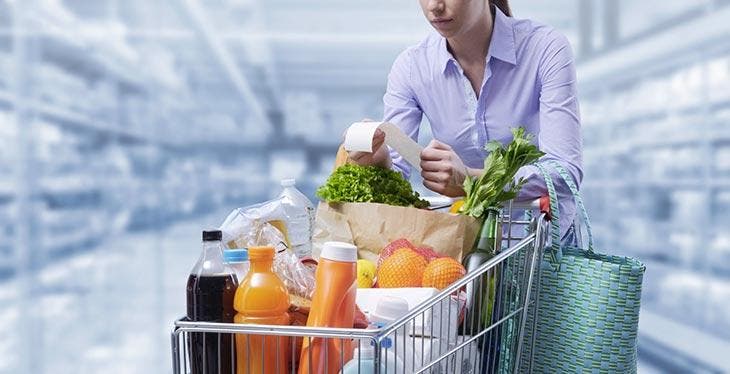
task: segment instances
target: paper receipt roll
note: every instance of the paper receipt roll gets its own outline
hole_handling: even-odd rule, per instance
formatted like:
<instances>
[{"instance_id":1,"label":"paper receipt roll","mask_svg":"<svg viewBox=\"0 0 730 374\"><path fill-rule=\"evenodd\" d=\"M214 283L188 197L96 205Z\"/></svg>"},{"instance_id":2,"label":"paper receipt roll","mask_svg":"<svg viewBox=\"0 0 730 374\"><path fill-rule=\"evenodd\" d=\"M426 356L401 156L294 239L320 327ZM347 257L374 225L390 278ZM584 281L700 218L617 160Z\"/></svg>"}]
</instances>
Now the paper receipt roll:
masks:
<instances>
[{"instance_id":1,"label":"paper receipt roll","mask_svg":"<svg viewBox=\"0 0 730 374\"><path fill-rule=\"evenodd\" d=\"M381 129L385 134L385 144L397 151L409 164L420 172L420 155L423 148L416 142L404 133L394 124L387 122L355 122L348 129L345 136L344 146L345 150L349 151L372 152L372 140L376 129Z\"/></svg>"}]
</instances>

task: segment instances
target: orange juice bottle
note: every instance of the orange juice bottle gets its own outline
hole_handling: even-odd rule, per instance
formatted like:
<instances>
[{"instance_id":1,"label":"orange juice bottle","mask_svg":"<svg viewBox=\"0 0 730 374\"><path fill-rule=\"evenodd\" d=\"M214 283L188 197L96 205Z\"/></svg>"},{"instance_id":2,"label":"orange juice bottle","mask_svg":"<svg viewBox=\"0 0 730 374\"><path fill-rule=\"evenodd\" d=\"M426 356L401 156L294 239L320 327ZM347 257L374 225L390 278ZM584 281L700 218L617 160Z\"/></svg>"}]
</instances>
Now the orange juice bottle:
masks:
<instances>
[{"instance_id":1,"label":"orange juice bottle","mask_svg":"<svg viewBox=\"0 0 730 374\"><path fill-rule=\"evenodd\" d=\"M323 247L316 272L315 289L307 326L346 328L353 328L356 300L356 271L357 251L356 247L348 243L334 242L326 242ZM351 340L318 338L304 338L299 364L299 374L336 374L352 357L353 352Z\"/></svg>"},{"instance_id":2,"label":"orange juice bottle","mask_svg":"<svg viewBox=\"0 0 730 374\"><path fill-rule=\"evenodd\" d=\"M250 270L237 289L234 299L234 308L237 312L234 318L234 323L277 325L289 325L290 317L287 311L290 304L288 292L283 282L272 270L274 255L274 247L252 247L248 249L250 265ZM287 363L289 356L289 338L261 335L237 334L236 339L237 365L237 374L259 373L266 374L276 374L288 372Z\"/></svg>"}]
</instances>

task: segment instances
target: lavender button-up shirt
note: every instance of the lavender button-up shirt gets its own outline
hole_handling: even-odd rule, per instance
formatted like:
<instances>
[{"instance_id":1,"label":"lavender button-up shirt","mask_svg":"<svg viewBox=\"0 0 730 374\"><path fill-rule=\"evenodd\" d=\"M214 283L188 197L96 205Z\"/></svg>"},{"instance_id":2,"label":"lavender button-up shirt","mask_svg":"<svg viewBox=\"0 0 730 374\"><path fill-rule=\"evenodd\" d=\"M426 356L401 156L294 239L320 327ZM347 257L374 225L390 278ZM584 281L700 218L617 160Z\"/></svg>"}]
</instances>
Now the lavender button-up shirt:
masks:
<instances>
[{"instance_id":1,"label":"lavender button-up shirt","mask_svg":"<svg viewBox=\"0 0 730 374\"><path fill-rule=\"evenodd\" d=\"M481 169L486 155L484 148L486 141L495 140L506 143L512 140L511 127L521 126L535 136L534 141L545 154L542 160L553 159L560 163L569 173L578 186L582 178L582 142L573 55L568 41L564 36L550 27L528 20L520 20L508 17L496 8L492 36L488 52L483 82L478 98L464 72L447 48L446 39L434 32L418 45L408 48L397 57L388 78L387 90L384 96L384 120L396 124L413 139L417 139L422 114L428 118L434 138L451 146L467 166ZM519 170L517 178L524 177L527 181L518 199L525 200L547 195L547 189L544 180L535 166L527 166ZM575 214L575 208L567 186L554 171L553 177L560 200L561 216L561 231L565 233ZM394 168L408 177L411 169L403 158L392 150Z\"/></svg>"}]
</instances>

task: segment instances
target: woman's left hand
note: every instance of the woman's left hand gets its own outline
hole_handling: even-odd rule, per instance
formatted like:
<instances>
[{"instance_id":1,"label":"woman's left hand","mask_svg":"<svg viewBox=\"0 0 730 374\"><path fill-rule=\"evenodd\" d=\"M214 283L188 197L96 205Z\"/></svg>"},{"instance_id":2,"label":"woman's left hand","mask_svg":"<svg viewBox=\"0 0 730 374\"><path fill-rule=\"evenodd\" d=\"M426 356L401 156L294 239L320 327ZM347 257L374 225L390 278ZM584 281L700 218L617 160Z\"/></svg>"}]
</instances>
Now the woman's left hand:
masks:
<instances>
[{"instance_id":1,"label":"woman's left hand","mask_svg":"<svg viewBox=\"0 0 730 374\"><path fill-rule=\"evenodd\" d=\"M463 183L469 171L460 158L449 145L443 143L433 139L429 144L421 153L421 160L420 165L422 170L421 174L424 186L435 192L451 197L464 196Z\"/></svg>"}]
</instances>

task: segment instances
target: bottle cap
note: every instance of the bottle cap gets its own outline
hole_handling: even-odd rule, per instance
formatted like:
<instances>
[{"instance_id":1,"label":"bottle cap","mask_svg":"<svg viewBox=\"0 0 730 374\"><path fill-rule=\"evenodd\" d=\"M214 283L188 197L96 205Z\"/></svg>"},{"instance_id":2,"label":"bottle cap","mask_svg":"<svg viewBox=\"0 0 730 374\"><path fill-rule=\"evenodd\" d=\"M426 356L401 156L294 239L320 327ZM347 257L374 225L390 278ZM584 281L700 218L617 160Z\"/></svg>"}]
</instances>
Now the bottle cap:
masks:
<instances>
[{"instance_id":1,"label":"bottle cap","mask_svg":"<svg viewBox=\"0 0 730 374\"><path fill-rule=\"evenodd\" d=\"M273 260L275 253L273 247L269 246L262 246L258 247L248 247L248 255L249 259L253 261L260 260Z\"/></svg>"},{"instance_id":2,"label":"bottle cap","mask_svg":"<svg viewBox=\"0 0 730 374\"><path fill-rule=\"evenodd\" d=\"M202 240L205 241L218 241L222 240L222 231L220 230L204 230L202 233Z\"/></svg>"},{"instance_id":3,"label":"bottle cap","mask_svg":"<svg viewBox=\"0 0 730 374\"><path fill-rule=\"evenodd\" d=\"M233 250L224 250L223 253L224 261L230 263L236 263L245 262L249 260L248 249L235 249Z\"/></svg>"},{"instance_id":4,"label":"bottle cap","mask_svg":"<svg viewBox=\"0 0 730 374\"><path fill-rule=\"evenodd\" d=\"M320 255L320 259L325 259L342 262L357 262L357 247L351 244L343 242L338 242L332 241L330 242L325 242L322 251Z\"/></svg>"},{"instance_id":5,"label":"bottle cap","mask_svg":"<svg viewBox=\"0 0 730 374\"><path fill-rule=\"evenodd\" d=\"M385 338L383 338L381 342L381 348L384 349L390 349L392 346L392 342L391 338L387 337Z\"/></svg>"},{"instance_id":6,"label":"bottle cap","mask_svg":"<svg viewBox=\"0 0 730 374\"><path fill-rule=\"evenodd\" d=\"M282 179L280 182L281 186L284 187L290 187L295 186L296 180L292 178L287 178L289 179Z\"/></svg>"},{"instance_id":7,"label":"bottle cap","mask_svg":"<svg viewBox=\"0 0 730 374\"><path fill-rule=\"evenodd\" d=\"M406 315L409 310L409 306L407 300L399 297L387 296L383 296L379 300L374 312L370 312L370 321L376 323L389 324Z\"/></svg>"}]
</instances>

